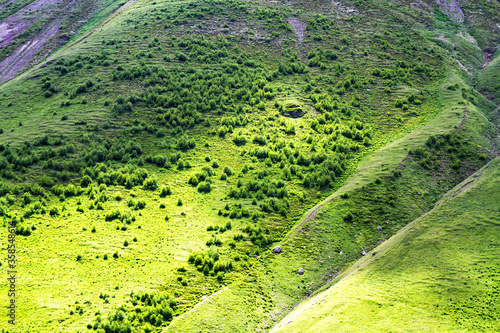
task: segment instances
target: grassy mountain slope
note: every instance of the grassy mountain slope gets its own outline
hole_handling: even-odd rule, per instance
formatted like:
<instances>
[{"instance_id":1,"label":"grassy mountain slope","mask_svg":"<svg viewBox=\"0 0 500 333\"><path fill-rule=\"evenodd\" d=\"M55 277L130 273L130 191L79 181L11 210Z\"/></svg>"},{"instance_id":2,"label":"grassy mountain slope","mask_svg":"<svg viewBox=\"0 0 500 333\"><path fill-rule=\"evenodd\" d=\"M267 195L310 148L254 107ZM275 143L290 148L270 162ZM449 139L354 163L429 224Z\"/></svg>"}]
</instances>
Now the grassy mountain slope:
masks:
<instances>
[{"instance_id":1,"label":"grassy mountain slope","mask_svg":"<svg viewBox=\"0 0 500 333\"><path fill-rule=\"evenodd\" d=\"M496 51L494 55L489 56L494 58L491 61L481 72L478 76L476 84L477 88L476 89L492 100L494 103L498 104L500 100L500 51Z\"/></svg>"},{"instance_id":2,"label":"grassy mountain slope","mask_svg":"<svg viewBox=\"0 0 500 333\"><path fill-rule=\"evenodd\" d=\"M293 304L297 305L311 293L335 278L344 266L387 239L405 225L426 212L451 188L470 175L484 163L487 151L479 146L479 142L486 147L491 145L482 135L497 137L495 127L486 119L485 115L498 123L498 119L491 105L482 113L468 103L469 112L467 118L461 115L462 121L447 128L444 119L447 112L456 115L451 103L448 110L425 126L386 148L382 148L369 156L368 160L386 154L387 150L396 152L400 149L412 149L413 153L394 165L387 158L387 164L382 167L375 164L373 168L361 168L348 179L345 185L304 215L279 244L284 252L279 255L267 254L260 263L261 276L255 274L230 286L200 303L196 308L174 320L165 331L194 332L198 330L245 331L258 318L262 318L258 328L265 330L290 310ZM304 268L306 273L302 276L297 274L298 268ZM256 315L263 307L268 308L268 312ZM446 95L449 102L451 95ZM353 218L346 218L351 213Z\"/></svg>"},{"instance_id":3,"label":"grassy mountain slope","mask_svg":"<svg viewBox=\"0 0 500 333\"><path fill-rule=\"evenodd\" d=\"M0 216L5 233L9 224L16 224L19 271L18 328L25 331L74 332L92 329L101 332L218 331L264 331L282 318L294 305L325 284L349 264L431 208L441 196L495 156L498 115L493 104L468 85L468 74L456 63L456 54L431 38L423 23L437 21L433 10L420 17L414 9L389 2L361 1L291 3L289 7L274 3L234 1L137 1L107 20L92 30L94 22L88 22L86 33L36 67L0 86ZM457 34L465 28L439 21L439 28ZM465 58L473 65L482 51L474 48ZM280 244L284 252L276 256L271 249ZM302 277L295 272L303 266L307 273ZM0 302L7 302L7 293L1 293ZM0 247L6 248L6 238L0 238ZM389 220L381 232L376 228Z\"/></svg>"},{"instance_id":4,"label":"grassy mountain slope","mask_svg":"<svg viewBox=\"0 0 500 333\"><path fill-rule=\"evenodd\" d=\"M352 332L380 331L389 330L393 331L468 332L494 332L499 325L497 316L499 296L498 284L499 256L498 249L499 213L500 160L497 158L449 192L436 206L433 210L411 223L386 242L352 265L330 289L316 295L289 314L271 332L329 332L333 329Z\"/></svg>"}]
</instances>

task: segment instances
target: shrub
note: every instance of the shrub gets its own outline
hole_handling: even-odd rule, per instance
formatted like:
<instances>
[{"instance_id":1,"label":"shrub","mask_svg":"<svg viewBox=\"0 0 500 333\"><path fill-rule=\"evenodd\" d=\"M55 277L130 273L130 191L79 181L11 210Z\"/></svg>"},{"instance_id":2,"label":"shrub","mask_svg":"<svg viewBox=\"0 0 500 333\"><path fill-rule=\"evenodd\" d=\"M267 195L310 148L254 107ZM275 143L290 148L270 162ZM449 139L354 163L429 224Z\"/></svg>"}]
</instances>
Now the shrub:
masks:
<instances>
[{"instance_id":1,"label":"shrub","mask_svg":"<svg viewBox=\"0 0 500 333\"><path fill-rule=\"evenodd\" d=\"M119 210L115 210L105 215L105 221L112 221L116 219L121 219L122 215L120 211Z\"/></svg>"},{"instance_id":2,"label":"shrub","mask_svg":"<svg viewBox=\"0 0 500 333\"><path fill-rule=\"evenodd\" d=\"M233 173L230 167L227 166L225 167L223 172L228 176L231 176Z\"/></svg>"},{"instance_id":3,"label":"shrub","mask_svg":"<svg viewBox=\"0 0 500 333\"><path fill-rule=\"evenodd\" d=\"M350 222L352 221L354 217L352 213L349 211L343 216L343 220L346 222Z\"/></svg>"},{"instance_id":4,"label":"shrub","mask_svg":"<svg viewBox=\"0 0 500 333\"><path fill-rule=\"evenodd\" d=\"M146 202L143 200L139 200L137 203L136 207L138 208L136 209L144 209L146 206Z\"/></svg>"},{"instance_id":5,"label":"shrub","mask_svg":"<svg viewBox=\"0 0 500 333\"><path fill-rule=\"evenodd\" d=\"M266 145L267 141L266 140L263 136L255 136L252 141L253 143L258 144L264 146L262 145Z\"/></svg>"},{"instance_id":6,"label":"shrub","mask_svg":"<svg viewBox=\"0 0 500 333\"><path fill-rule=\"evenodd\" d=\"M80 186L85 187L86 187L92 183L92 179L87 175L85 175L81 178L80 182Z\"/></svg>"},{"instance_id":7,"label":"shrub","mask_svg":"<svg viewBox=\"0 0 500 333\"><path fill-rule=\"evenodd\" d=\"M209 182L205 181L199 184L197 188L198 192L209 193L211 190L211 186Z\"/></svg>"},{"instance_id":8,"label":"shrub","mask_svg":"<svg viewBox=\"0 0 500 333\"><path fill-rule=\"evenodd\" d=\"M189 184L193 186L197 186L199 182L198 177L197 179L196 175L193 175L189 178L188 183Z\"/></svg>"},{"instance_id":9,"label":"shrub","mask_svg":"<svg viewBox=\"0 0 500 333\"><path fill-rule=\"evenodd\" d=\"M177 204L178 206L182 206L183 204L183 202L181 198L179 198Z\"/></svg>"},{"instance_id":10,"label":"shrub","mask_svg":"<svg viewBox=\"0 0 500 333\"><path fill-rule=\"evenodd\" d=\"M233 142L238 146L242 146L246 144L246 138L242 136L237 136L233 138Z\"/></svg>"},{"instance_id":11,"label":"shrub","mask_svg":"<svg viewBox=\"0 0 500 333\"><path fill-rule=\"evenodd\" d=\"M161 189L160 194L161 197L164 197L168 195L171 195L172 193L171 189L169 185L165 186L164 185Z\"/></svg>"},{"instance_id":12,"label":"shrub","mask_svg":"<svg viewBox=\"0 0 500 333\"><path fill-rule=\"evenodd\" d=\"M147 190L151 190L152 191L157 189L158 185L158 180L155 178L149 177L145 179L143 183L143 188Z\"/></svg>"}]
</instances>

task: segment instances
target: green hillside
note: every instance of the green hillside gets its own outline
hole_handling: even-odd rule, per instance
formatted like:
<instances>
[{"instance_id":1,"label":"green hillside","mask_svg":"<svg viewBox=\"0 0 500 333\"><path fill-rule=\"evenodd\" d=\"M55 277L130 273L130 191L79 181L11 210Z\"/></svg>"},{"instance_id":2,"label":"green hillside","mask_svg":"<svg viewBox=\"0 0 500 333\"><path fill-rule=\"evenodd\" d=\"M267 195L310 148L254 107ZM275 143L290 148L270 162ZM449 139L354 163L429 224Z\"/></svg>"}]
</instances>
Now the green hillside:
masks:
<instances>
[{"instance_id":1,"label":"green hillside","mask_svg":"<svg viewBox=\"0 0 500 333\"><path fill-rule=\"evenodd\" d=\"M499 41L493 30L500 23L499 4L481 0L461 7L421 0L419 7L405 1L278 2L229 0L199 1L134 0L126 2L102 1L86 17L70 40L50 57L43 52L31 60L32 68L0 85L0 199L0 249L11 249L15 232L17 282L15 331L7 321L0 321L0 329L19 332L223 332L268 331L302 301L325 288L356 261L427 212L453 188L497 156L499 114L496 102L471 82L487 74L493 62L483 70L483 54ZM8 280L0 281L0 304L11 302ZM0 258L0 271L6 276L11 264L6 256ZM18 11L21 1L11 5L6 17ZM493 89L496 80L487 80L481 85ZM70 14L70 21L81 17Z\"/></svg>"},{"instance_id":2,"label":"green hillside","mask_svg":"<svg viewBox=\"0 0 500 333\"><path fill-rule=\"evenodd\" d=\"M500 51L498 51L493 55L488 55L493 58L489 64L485 68L478 76L477 83L476 82L477 89L487 96L490 99L498 104L498 102L500 99Z\"/></svg>"},{"instance_id":3,"label":"green hillside","mask_svg":"<svg viewBox=\"0 0 500 333\"><path fill-rule=\"evenodd\" d=\"M333 330L355 332L391 331L396 332L493 332L498 329L499 283L500 258L498 238L499 231L499 213L500 160L497 158L451 191L428 213L411 223L386 242L355 263L337 278L338 282L324 292L319 293L298 307L281 321L271 332L329 332Z\"/></svg>"}]
</instances>

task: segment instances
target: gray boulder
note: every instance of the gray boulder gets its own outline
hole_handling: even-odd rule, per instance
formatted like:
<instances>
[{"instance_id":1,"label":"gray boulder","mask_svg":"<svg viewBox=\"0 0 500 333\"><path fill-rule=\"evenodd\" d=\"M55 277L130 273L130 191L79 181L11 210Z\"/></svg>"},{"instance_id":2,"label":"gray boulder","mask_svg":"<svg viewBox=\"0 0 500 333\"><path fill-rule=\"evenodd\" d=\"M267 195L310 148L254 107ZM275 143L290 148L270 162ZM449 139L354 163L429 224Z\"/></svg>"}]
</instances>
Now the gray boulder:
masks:
<instances>
[{"instance_id":1,"label":"gray boulder","mask_svg":"<svg viewBox=\"0 0 500 333\"><path fill-rule=\"evenodd\" d=\"M299 276L300 275L303 275L305 271L304 268L300 268L298 271Z\"/></svg>"},{"instance_id":2,"label":"gray boulder","mask_svg":"<svg viewBox=\"0 0 500 333\"><path fill-rule=\"evenodd\" d=\"M282 250L281 246L277 245L279 246L274 247L273 252L276 254L278 254L282 252Z\"/></svg>"}]
</instances>

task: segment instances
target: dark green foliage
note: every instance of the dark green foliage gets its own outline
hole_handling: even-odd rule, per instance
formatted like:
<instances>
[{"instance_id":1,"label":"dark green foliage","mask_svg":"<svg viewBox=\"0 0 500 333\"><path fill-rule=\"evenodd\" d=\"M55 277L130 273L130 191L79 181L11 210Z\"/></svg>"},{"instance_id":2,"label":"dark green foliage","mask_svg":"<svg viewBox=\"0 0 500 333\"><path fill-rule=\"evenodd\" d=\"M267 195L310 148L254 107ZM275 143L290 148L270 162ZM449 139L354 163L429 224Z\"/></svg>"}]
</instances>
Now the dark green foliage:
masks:
<instances>
[{"instance_id":1,"label":"dark green foliage","mask_svg":"<svg viewBox=\"0 0 500 333\"><path fill-rule=\"evenodd\" d=\"M209 193L211 190L211 186L209 182L205 181L200 183L199 184L197 188L198 192Z\"/></svg>"},{"instance_id":2,"label":"dark green foliage","mask_svg":"<svg viewBox=\"0 0 500 333\"><path fill-rule=\"evenodd\" d=\"M238 146L242 146L246 144L246 138L242 136L236 136L233 138L233 142Z\"/></svg>"},{"instance_id":3,"label":"dark green foliage","mask_svg":"<svg viewBox=\"0 0 500 333\"><path fill-rule=\"evenodd\" d=\"M225 167L223 172L228 176L231 176L233 173L230 167L227 166Z\"/></svg>"},{"instance_id":4,"label":"dark green foliage","mask_svg":"<svg viewBox=\"0 0 500 333\"><path fill-rule=\"evenodd\" d=\"M156 178L152 177L149 177L145 179L143 183L143 187L144 189L152 191L157 189L158 187L158 181Z\"/></svg>"}]
</instances>

